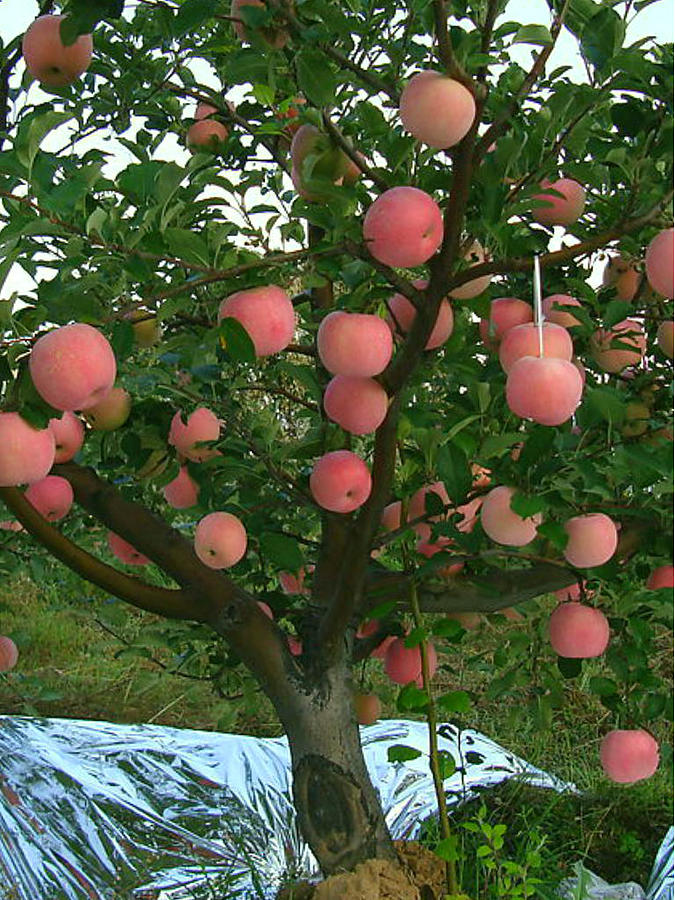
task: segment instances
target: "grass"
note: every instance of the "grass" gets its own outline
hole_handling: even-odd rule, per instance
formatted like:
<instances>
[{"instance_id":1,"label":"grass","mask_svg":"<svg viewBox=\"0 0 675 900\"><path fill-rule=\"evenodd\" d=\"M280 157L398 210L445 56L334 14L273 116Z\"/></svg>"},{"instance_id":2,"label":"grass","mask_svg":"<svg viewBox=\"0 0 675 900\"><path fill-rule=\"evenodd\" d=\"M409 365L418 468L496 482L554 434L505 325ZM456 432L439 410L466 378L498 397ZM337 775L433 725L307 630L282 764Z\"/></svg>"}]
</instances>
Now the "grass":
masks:
<instances>
[{"instance_id":1,"label":"grass","mask_svg":"<svg viewBox=\"0 0 675 900\"><path fill-rule=\"evenodd\" d=\"M462 826L475 821L482 802L485 806L485 823L506 825L502 858L523 861L534 846L539 847L543 867L556 881L569 875L576 859L610 882L634 880L645 885L654 856L673 815L672 756L666 750L660 769L652 779L632 786L613 785L603 777L597 757L598 738L614 725L612 716L587 689L589 677L601 671L601 663L591 663L580 678L564 682L561 695L543 717L525 715L526 707L536 703L546 683L547 649L530 623L513 624L499 617L491 617L478 632L472 632L445 654L436 681L439 691L465 689L473 696L472 710L461 717L460 726L477 729L538 767L577 784L582 795L563 795L511 783L490 791L452 816L463 843L465 890L480 898L493 896L481 880L487 877L475 860L482 837ZM95 719L124 723L136 722L272 736L281 732L271 706L246 676L221 674L214 683L209 676L220 671L223 661L201 628L184 624L160 625L150 616L77 593L72 583L38 588L28 580L14 580L0 598L0 632L12 636L20 647L20 662L15 671L0 678L0 710L5 713ZM494 656L518 631L526 635L522 658L523 678L493 697L491 663ZM383 676L380 664L372 661L362 669L364 686L376 689L383 701L383 717L398 717L395 687ZM672 667L672 637L665 629L658 634L656 666L668 676ZM666 748L672 741L672 724L666 720L649 723ZM548 896L546 884L538 888L540 897Z\"/></svg>"}]
</instances>

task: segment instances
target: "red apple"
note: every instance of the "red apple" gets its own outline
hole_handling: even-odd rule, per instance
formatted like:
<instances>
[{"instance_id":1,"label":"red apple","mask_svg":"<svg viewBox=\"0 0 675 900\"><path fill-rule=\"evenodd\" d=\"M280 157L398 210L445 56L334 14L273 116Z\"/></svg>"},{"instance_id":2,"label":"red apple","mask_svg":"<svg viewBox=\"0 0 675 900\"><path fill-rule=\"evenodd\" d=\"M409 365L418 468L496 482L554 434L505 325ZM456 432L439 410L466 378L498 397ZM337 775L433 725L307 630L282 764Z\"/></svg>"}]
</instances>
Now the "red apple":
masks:
<instances>
[{"instance_id":1,"label":"red apple","mask_svg":"<svg viewBox=\"0 0 675 900\"><path fill-rule=\"evenodd\" d=\"M455 288L450 291L450 297L456 299L471 299L476 297L483 293L490 284L494 276L491 273L471 280ZM487 261L487 254L483 247L475 240L464 257L471 267Z\"/></svg>"},{"instance_id":2,"label":"red apple","mask_svg":"<svg viewBox=\"0 0 675 900\"><path fill-rule=\"evenodd\" d=\"M531 305L519 299L507 297L495 299L491 302L489 320L481 320L479 331L484 344L490 349L495 349L508 330L518 325L533 321L533 310Z\"/></svg>"},{"instance_id":3,"label":"red apple","mask_svg":"<svg viewBox=\"0 0 675 900\"><path fill-rule=\"evenodd\" d=\"M47 521L58 521L64 518L71 509L74 499L73 489L67 479L59 476L49 475L39 481L32 483L25 492L25 497Z\"/></svg>"},{"instance_id":4,"label":"red apple","mask_svg":"<svg viewBox=\"0 0 675 900\"><path fill-rule=\"evenodd\" d=\"M619 783L632 783L652 776L657 770L659 763L659 747L657 741L647 732L641 729L615 730L605 735L600 748L601 765L606 775L613 781Z\"/></svg>"},{"instance_id":5,"label":"red apple","mask_svg":"<svg viewBox=\"0 0 675 900\"><path fill-rule=\"evenodd\" d=\"M335 375L370 377L380 374L389 363L393 350L393 344L391 332L384 320L374 315L351 313L338 310L328 314L322 321L317 334L317 349L322 363L327 370Z\"/></svg>"},{"instance_id":6,"label":"red apple","mask_svg":"<svg viewBox=\"0 0 675 900\"><path fill-rule=\"evenodd\" d=\"M610 632L608 620L600 610L573 601L563 603L554 610L549 621L549 637L553 650L560 656L568 658L590 658L602 655L605 651L609 642Z\"/></svg>"},{"instance_id":7,"label":"red apple","mask_svg":"<svg viewBox=\"0 0 675 900\"><path fill-rule=\"evenodd\" d=\"M562 310L554 308L555 306L570 307L582 307L580 301L569 295L563 294L554 294L543 299L542 304L543 313L546 320L565 328L573 327L581 324L577 318L572 314Z\"/></svg>"},{"instance_id":8,"label":"red apple","mask_svg":"<svg viewBox=\"0 0 675 900\"><path fill-rule=\"evenodd\" d=\"M116 375L116 361L111 345L100 331L88 324L77 323L60 327L40 337L34 345L29 358L29 369L35 388L44 400L56 409L65 411L85 410L99 402L113 386Z\"/></svg>"},{"instance_id":9,"label":"red apple","mask_svg":"<svg viewBox=\"0 0 675 900\"><path fill-rule=\"evenodd\" d=\"M354 704L358 723L363 726L372 724L380 718L381 712L381 702L376 694L370 694L356 693L354 696Z\"/></svg>"},{"instance_id":10,"label":"red apple","mask_svg":"<svg viewBox=\"0 0 675 900\"><path fill-rule=\"evenodd\" d=\"M620 256L609 256L603 275L603 286L614 286L617 299L628 301L632 301L637 293L641 279L640 271L636 265Z\"/></svg>"},{"instance_id":11,"label":"red apple","mask_svg":"<svg viewBox=\"0 0 675 900\"><path fill-rule=\"evenodd\" d=\"M386 302L390 313L389 323L393 330L398 330L404 335L408 333L417 315L417 311L411 301L402 294L396 293ZM447 299L442 299L434 326L425 345L425 350L436 349L447 341L453 330L454 321L452 307ZM427 287L428 283L427 279L417 279L413 283L416 288L423 290Z\"/></svg>"},{"instance_id":12,"label":"red apple","mask_svg":"<svg viewBox=\"0 0 675 900\"><path fill-rule=\"evenodd\" d=\"M646 337L640 324L633 320L627 319L618 323L608 330L600 329L595 332L591 339L591 354L600 368L606 372L619 373L626 367L636 365L640 362L646 351ZM627 349L611 346L615 341L635 349Z\"/></svg>"},{"instance_id":13,"label":"red apple","mask_svg":"<svg viewBox=\"0 0 675 900\"><path fill-rule=\"evenodd\" d=\"M507 376L506 391L507 404L513 413L522 418L532 419L542 425L553 426L561 424L570 418L579 404L583 390L583 381L576 366L567 360L550 357L524 356L516 361L511 367Z\"/></svg>"},{"instance_id":14,"label":"red apple","mask_svg":"<svg viewBox=\"0 0 675 900\"><path fill-rule=\"evenodd\" d=\"M190 475L186 466L182 466L179 471L179 474L170 482L163 487L163 492L165 499L169 505L176 509L184 509L192 507L198 502L199 492L199 486Z\"/></svg>"},{"instance_id":15,"label":"red apple","mask_svg":"<svg viewBox=\"0 0 675 900\"><path fill-rule=\"evenodd\" d=\"M212 411L204 407L200 407L188 417L186 425L183 422L181 413L177 411L172 420L169 435L168 442L176 448L178 452L188 459L194 462L201 462L219 455L219 451L200 446L201 442L218 440L220 432L220 422Z\"/></svg>"},{"instance_id":16,"label":"red apple","mask_svg":"<svg viewBox=\"0 0 675 900\"><path fill-rule=\"evenodd\" d=\"M564 551L565 559L572 565L578 568L589 568L606 563L615 553L618 542L618 535L616 525L609 517L602 513L595 513L573 517L565 523L564 528L568 535L568 542Z\"/></svg>"},{"instance_id":17,"label":"red apple","mask_svg":"<svg viewBox=\"0 0 675 900\"><path fill-rule=\"evenodd\" d=\"M463 84L436 71L425 70L414 75L405 86L400 97L400 114L403 127L417 139L435 148L443 149L452 147L464 138L473 123L476 113L476 107L473 95Z\"/></svg>"},{"instance_id":18,"label":"red apple","mask_svg":"<svg viewBox=\"0 0 675 900\"><path fill-rule=\"evenodd\" d=\"M310 477L310 488L312 495L319 506L332 512L349 513L361 506L369 497L371 489L371 475L364 461L354 453L346 450L328 452L316 462Z\"/></svg>"},{"instance_id":19,"label":"red apple","mask_svg":"<svg viewBox=\"0 0 675 900\"><path fill-rule=\"evenodd\" d=\"M648 246L645 259L647 276L650 286L658 293L669 299L674 298L674 261L675 229L671 228L660 232L654 237Z\"/></svg>"},{"instance_id":20,"label":"red apple","mask_svg":"<svg viewBox=\"0 0 675 900\"><path fill-rule=\"evenodd\" d=\"M149 564L151 560L138 551L136 548L114 532L108 531L108 546L113 555L126 565L136 565L140 566Z\"/></svg>"},{"instance_id":21,"label":"red apple","mask_svg":"<svg viewBox=\"0 0 675 900\"><path fill-rule=\"evenodd\" d=\"M225 125L215 119L205 118L191 125L187 132L186 139L187 146L191 149L201 151L210 152L214 152L218 151L221 145L227 140L229 133Z\"/></svg>"},{"instance_id":22,"label":"red apple","mask_svg":"<svg viewBox=\"0 0 675 900\"><path fill-rule=\"evenodd\" d=\"M55 456L55 440L53 432L49 429L36 429L29 425L17 412L0 412L0 487L7 487L39 481L47 475L53 465Z\"/></svg>"},{"instance_id":23,"label":"red apple","mask_svg":"<svg viewBox=\"0 0 675 900\"><path fill-rule=\"evenodd\" d=\"M663 588L674 589L674 567L671 565L658 567L654 570L647 579L646 587L651 590L657 590Z\"/></svg>"},{"instance_id":24,"label":"red apple","mask_svg":"<svg viewBox=\"0 0 675 900\"><path fill-rule=\"evenodd\" d=\"M386 652L384 666L386 673L393 682L403 685L413 681L417 682L421 678L422 666L421 650L419 645L409 648L405 646L405 638L395 638L390 644ZM429 674L431 678L436 671L437 663L435 649L431 643L427 641L427 651L429 655Z\"/></svg>"},{"instance_id":25,"label":"red apple","mask_svg":"<svg viewBox=\"0 0 675 900\"><path fill-rule=\"evenodd\" d=\"M60 24L65 17L61 15L43 15L33 21L24 35L22 43L22 51L26 67L30 74L44 86L52 88L60 88L71 84L79 78L88 68L92 58L93 44L92 34L79 35L73 44L67 46L62 43L60 32Z\"/></svg>"},{"instance_id":26,"label":"red apple","mask_svg":"<svg viewBox=\"0 0 675 900\"><path fill-rule=\"evenodd\" d=\"M82 422L72 411L65 411L60 418L53 418L49 420L48 427L55 437L55 463L61 463L71 460L80 450L84 441L85 430Z\"/></svg>"},{"instance_id":27,"label":"red apple","mask_svg":"<svg viewBox=\"0 0 675 900\"><path fill-rule=\"evenodd\" d=\"M536 529L542 520L541 514L536 514L530 517L523 518L511 509L511 500L516 491L514 487L500 486L493 489L484 497L480 516L483 529L492 540L498 543L511 546L524 546L536 538Z\"/></svg>"},{"instance_id":28,"label":"red apple","mask_svg":"<svg viewBox=\"0 0 675 900\"><path fill-rule=\"evenodd\" d=\"M209 514L200 520L195 531L194 546L196 554L203 563L210 568L217 569L229 568L237 563L245 555L247 544L247 536L245 528L239 518L229 513L218 511Z\"/></svg>"},{"instance_id":29,"label":"red apple","mask_svg":"<svg viewBox=\"0 0 675 900\"><path fill-rule=\"evenodd\" d=\"M504 334L499 347L499 359L504 371L508 373L516 361L526 356L540 356L539 327L533 323L526 323L511 328ZM568 332L563 326L548 322L543 322L541 331L543 352L541 355L570 361L573 353L573 344Z\"/></svg>"},{"instance_id":30,"label":"red apple","mask_svg":"<svg viewBox=\"0 0 675 900\"><path fill-rule=\"evenodd\" d=\"M388 531L393 531L401 527L402 501L395 501L384 507L381 522L382 526Z\"/></svg>"},{"instance_id":31,"label":"red apple","mask_svg":"<svg viewBox=\"0 0 675 900\"><path fill-rule=\"evenodd\" d=\"M533 219L538 223L551 226L556 225L567 226L577 221L584 211L585 203L585 189L577 182L566 177L552 182L546 180L541 183L541 192L533 196L536 205L532 213Z\"/></svg>"},{"instance_id":32,"label":"red apple","mask_svg":"<svg viewBox=\"0 0 675 900\"><path fill-rule=\"evenodd\" d=\"M292 303L285 291L273 285L269 285L235 293L223 300L219 308L218 321L230 317L237 319L249 334L254 345L256 356L263 357L277 353L286 348L293 338L295 327L295 314Z\"/></svg>"},{"instance_id":33,"label":"red apple","mask_svg":"<svg viewBox=\"0 0 675 900\"><path fill-rule=\"evenodd\" d=\"M363 225L363 235L372 256L380 262L390 266L409 268L423 264L436 252L443 239L443 219L440 209L431 196L415 187L399 186L387 190L377 198L367 211Z\"/></svg>"},{"instance_id":34,"label":"red apple","mask_svg":"<svg viewBox=\"0 0 675 900\"><path fill-rule=\"evenodd\" d=\"M388 395L382 386L371 378L355 376L336 375L328 384L324 393L323 402L324 409L328 417L350 433L360 435L374 432L384 422L388 409Z\"/></svg>"},{"instance_id":35,"label":"red apple","mask_svg":"<svg viewBox=\"0 0 675 900\"><path fill-rule=\"evenodd\" d=\"M12 639L3 635L0 638L0 672L6 672L12 669L17 663L19 654L16 645Z\"/></svg>"}]
</instances>

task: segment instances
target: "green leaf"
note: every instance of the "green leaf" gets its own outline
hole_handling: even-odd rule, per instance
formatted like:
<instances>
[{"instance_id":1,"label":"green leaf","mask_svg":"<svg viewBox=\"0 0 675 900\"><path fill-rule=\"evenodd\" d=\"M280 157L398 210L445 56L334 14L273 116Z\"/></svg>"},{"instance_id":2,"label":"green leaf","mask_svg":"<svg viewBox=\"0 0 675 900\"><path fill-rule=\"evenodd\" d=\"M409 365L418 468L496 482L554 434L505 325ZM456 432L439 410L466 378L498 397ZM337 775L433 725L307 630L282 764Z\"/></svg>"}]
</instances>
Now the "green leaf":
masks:
<instances>
[{"instance_id":1,"label":"green leaf","mask_svg":"<svg viewBox=\"0 0 675 900\"><path fill-rule=\"evenodd\" d=\"M547 503L541 495L528 495L518 491L511 497L510 508L523 518L528 518L547 509Z\"/></svg>"},{"instance_id":2,"label":"green leaf","mask_svg":"<svg viewBox=\"0 0 675 900\"><path fill-rule=\"evenodd\" d=\"M260 545L262 554L274 567L291 572L296 572L301 569L305 561L297 541L293 538L286 535L275 533L263 533L260 538Z\"/></svg>"},{"instance_id":3,"label":"green leaf","mask_svg":"<svg viewBox=\"0 0 675 900\"><path fill-rule=\"evenodd\" d=\"M471 705L471 700L469 695L466 691L458 690L441 695L437 700L437 705L446 712L452 714L460 714L469 712Z\"/></svg>"},{"instance_id":4,"label":"green leaf","mask_svg":"<svg viewBox=\"0 0 675 900\"><path fill-rule=\"evenodd\" d=\"M623 422L625 415L625 402L617 393L614 388L604 387L588 388L585 393L585 403L590 409L594 410L609 423L616 424Z\"/></svg>"},{"instance_id":5,"label":"green leaf","mask_svg":"<svg viewBox=\"0 0 675 900\"><path fill-rule=\"evenodd\" d=\"M445 486L451 501L460 502L465 499L472 485L472 475L467 457L463 450L454 444L447 443L440 447L437 454L436 465L438 476Z\"/></svg>"},{"instance_id":6,"label":"green leaf","mask_svg":"<svg viewBox=\"0 0 675 900\"><path fill-rule=\"evenodd\" d=\"M442 839L435 847L435 853L443 860L447 862L456 862L460 859L459 844L459 839L457 835L451 835L450 837Z\"/></svg>"},{"instance_id":7,"label":"green leaf","mask_svg":"<svg viewBox=\"0 0 675 900\"><path fill-rule=\"evenodd\" d=\"M622 46L626 31L626 24L615 10L605 7L594 15L583 30L581 36L581 43L584 54L591 63L597 68L604 68L614 55L619 51Z\"/></svg>"},{"instance_id":8,"label":"green leaf","mask_svg":"<svg viewBox=\"0 0 675 900\"><path fill-rule=\"evenodd\" d=\"M606 307L603 317L603 324L606 329L610 329L613 326L622 321L634 310L634 305L629 302L621 300L612 300Z\"/></svg>"},{"instance_id":9,"label":"green leaf","mask_svg":"<svg viewBox=\"0 0 675 900\"><path fill-rule=\"evenodd\" d=\"M166 228L164 234L168 247L173 255L189 262L193 262L205 265L209 265L209 253L208 248L204 239L190 230L177 228Z\"/></svg>"},{"instance_id":10,"label":"green leaf","mask_svg":"<svg viewBox=\"0 0 675 900\"><path fill-rule=\"evenodd\" d=\"M441 779L445 780L453 776L457 769L457 764L452 754L447 751L440 750L438 754L439 767L440 771Z\"/></svg>"},{"instance_id":11,"label":"green leaf","mask_svg":"<svg viewBox=\"0 0 675 900\"><path fill-rule=\"evenodd\" d=\"M397 708L402 712L422 709L428 705L429 701L427 693L411 682L403 687L399 693L397 700Z\"/></svg>"},{"instance_id":12,"label":"green leaf","mask_svg":"<svg viewBox=\"0 0 675 900\"><path fill-rule=\"evenodd\" d=\"M520 26L513 39L513 43L520 43L533 44L547 46L553 42L551 34L549 30L546 26L534 24Z\"/></svg>"},{"instance_id":13,"label":"green leaf","mask_svg":"<svg viewBox=\"0 0 675 900\"><path fill-rule=\"evenodd\" d=\"M582 660L580 659L563 657L558 657L558 668L565 679L572 679L578 677L582 671Z\"/></svg>"},{"instance_id":14,"label":"green leaf","mask_svg":"<svg viewBox=\"0 0 675 900\"><path fill-rule=\"evenodd\" d=\"M609 678L598 676L592 676L589 682L589 688L591 692L599 696L607 696L618 693L618 690L616 682Z\"/></svg>"},{"instance_id":15,"label":"green leaf","mask_svg":"<svg viewBox=\"0 0 675 900\"><path fill-rule=\"evenodd\" d=\"M403 762L415 760L422 755L421 751L405 745L397 745L389 746L387 753L389 763L390 762Z\"/></svg>"},{"instance_id":16,"label":"green leaf","mask_svg":"<svg viewBox=\"0 0 675 900\"><path fill-rule=\"evenodd\" d=\"M537 533L542 537L550 541L556 549L562 551L566 547L569 537L562 524L552 521L542 523L537 528Z\"/></svg>"},{"instance_id":17,"label":"green leaf","mask_svg":"<svg viewBox=\"0 0 675 900\"><path fill-rule=\"evenodd\" d=\"M331 68L328 64L326 56L317 50L305 49L296 56L296 68L299 86L304 95L315 105L321 107L330 105L334 102L337 90L336 78Z\"/></svg>"},{"instance_id":18,"label":"green leaf","mask_svg":"<svg viewBox=\"0 0 675 900\"><path fill-rule=\"evenodd\" d=\"M180 37L198 28L211 18L215 12L218 5L218 0L184 0L175 17L172 24L172 30L175 37Z\"/></svg>"},{"instance_id":19,"label":"green leaf","mask_svg":"<svg viewBox=\"0 0 675 900\"><path fill-rule=\"evenodd\" d=\"M53 130L74 117L71 112L48 111L24 120L20 126L14 146L17 157L21 163L31 170L42 140Z\"/></svg>"},{"instance_id":20,"label":"green leaf","mask_svg":"<svg viewBox=\"0 0 675 900\"><path fill-rule=\"evenodd\" d=\"M239 321L231 317L226 317L219 324L219 335L223 343L223 347L227 354L235 361L249 363L254 363L256 358L255 349L254 345L248 333L244 328Z\"/></svg>"},{"instance_id":21,"label":"green leaf","mask_svg":"<svg viewBox=\"0 0 675 900\"><path fill-rule=\"evenodd\" d=\"M118 361L119 362L127 358L132 352L134 345L134 331L132 323L127 320L115 322L112 330L111 345Z\"/></svg>"}]
</instances>

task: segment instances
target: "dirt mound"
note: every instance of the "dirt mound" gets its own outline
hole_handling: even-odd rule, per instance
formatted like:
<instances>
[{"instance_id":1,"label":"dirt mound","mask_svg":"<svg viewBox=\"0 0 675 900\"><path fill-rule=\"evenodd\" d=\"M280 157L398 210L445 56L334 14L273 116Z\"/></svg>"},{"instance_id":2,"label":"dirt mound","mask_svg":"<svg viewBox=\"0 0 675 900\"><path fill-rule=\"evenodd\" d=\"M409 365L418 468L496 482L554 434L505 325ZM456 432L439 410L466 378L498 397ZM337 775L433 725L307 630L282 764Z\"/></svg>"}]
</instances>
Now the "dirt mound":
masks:
<instances>
[{"instance_id":1,"label":"dirt mound","mask_svg":"<svg viewBox=\"0 0 675 900\"><path fill-rule=\"evenodd\" d=\"M278 900L345 900L440 900L444 895L444 864L435 854L416 842L398 842L394 843L402 865L387 860L373 859L358 865L354 871L332 876L313 887L305 883L296 885L280 893Z\"/></svg>"}]
</instances>

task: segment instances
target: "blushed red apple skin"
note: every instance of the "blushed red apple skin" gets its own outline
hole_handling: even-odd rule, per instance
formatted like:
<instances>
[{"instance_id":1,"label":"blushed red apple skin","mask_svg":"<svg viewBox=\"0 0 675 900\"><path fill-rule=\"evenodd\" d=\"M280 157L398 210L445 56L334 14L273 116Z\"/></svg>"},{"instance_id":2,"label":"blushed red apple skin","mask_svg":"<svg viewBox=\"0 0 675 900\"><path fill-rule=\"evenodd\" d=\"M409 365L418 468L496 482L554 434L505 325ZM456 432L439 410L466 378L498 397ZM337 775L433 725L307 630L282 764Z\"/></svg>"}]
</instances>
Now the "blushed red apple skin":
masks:
<instances>
[{"instance_id":1,"label":"blushed red apple skin","mask_svg":"<svg viewBox=\"0 0 675 900\"><path fill-rule=\"evenodd\" d=\"M254 345L256 356L263 357L275 354L283 350L292 342L295 329L295 313L291 300L283 289L273 285L269 285L234 293L221 302L218 315L219 322L228 317L235 318L242 325L249 335Z\"/></svg>"},{"instance_id":2,"label":"blushed red apple skin","mask_svg":"<svg viewBox=\"0 0 675 900\"><path fill-rule=\"evenodd\" d=\"M186 466L182 466L179 471L179 474L170 482L163 487L163 492L165 499L169 505L176 509L187 509L197 504L199 495L199 486L190 475Z\"/></svg>"},{"instance_id":3,"label":"blushed red apple skin","mask_svg":"<svg viewBox=\"0 0 675 900\"><path fill-rule=\"evenodd\" d=\"M19 656L18 648L12 639L4 635L0 635L0 673L9 671L14 668L18 660Z\"/></svg>"},{"instance_id":4,"label":"blushed red apple skin","mask_svg":"<svg viewBox=\"0 0 675 900\"><path fill-rule=\"evenodd\" d=\"M319 506L330 511L346 514L354 511L364 503L370 494L372 484L370 472L364 461L351 451L340 450L327 453L316 462L310 477L310 488L312 495Z\"/></svg>"},{"instance_id":5,"label":"blushed red apple skin","mask_svg":"<svg viewBox=\"0 0 675 900\"><path fill-rule=\"evenodd\" d=\"M571 600L558 606L551 615L549 622L549 638L554 651L560 656L567 658L591 658L603 655L609 643L610 631L608 620L601 610Z\"/></svg>"},{"instance_id":6,"label":"blushed red apple skin","mask_svg":"<svg viewBox=\"0 0 675 900\"><path fill-rule=\"evenodd\" d=\"M215 569L230 568L242 559L246 552L247 546L247 533L240 519L232 514L220 510L207 515L200 520L195 530L194 547L198 557L207 567Z\"/></svg>"},{"instance_id":7,"label":"blushed red apple skin","mask_svg":"<svg viewBox=\"0 0 675 900\"><path fill-rule=\"evenodd\" d=\"M387 302L390 315L389 320L390 327L395 331L399 331L404 335L408 333L417 315L417 311L411 301L402 294L395 293ZM453 311L449 301L445 297L441 302L434 326L425 345L425 350L436 349L444 344L452 334L454 323ZM428 284L427 279L418 279L412 282L417 289L424 290Z\"/></svg>"},{"instance_id":8,"label":"blushed red apple skin","mask_svg":"<svg viewBox=\"0 0 675 900\"><path fill-rule=\"evenodd\" d=\"M140 552L128 542L120 536L110 530L108 533L108 545L111 552L123 563L129 565L143 566L148 564L152 561Z\"/></svg>"},{"instance_id":9,"label":"blushed red apple skin","mask_svg":"<svg viewBox=\"0 0 675 900\"><path fill-rule=\"evenodd\" d=\"M568 542L563 552L566 560L572 565L578 568L589 568L603 564L609 561L614 554L618 544L618 534L616 526L611 518L602 513L594 513L570 518L565 524L564 528L568 535Z\"/></svg>"},{"instance_id":10,"label":"blushed red apple skin","mask_svg":"<svg viewBox=\"0 0 675 900\"><path fill-rule=\"evenodd\" d=\"M48 427L55 437L55 463L61 463L71 460L79 451L84 443L85 431L83 422L72 411L65 411L60 418L53 418L49 420Z\"/></svg>"},{"instance_id":11,"label":"blushed red apple skin","mask_svg":"<svg viewBox=\"0 0 675 900\"><path fill-rule=\"evenodd\" d=\"M674 568L671 564L654 569L648 578L646 583L646 587L651 590L657 590L663 588L673 589L674 585Z\"/></svg>"},{"instance_id":12,"label":"blushed red apple skin","mask_svg":"<svg viewBox=\"0 0 675 900\"><path fill-rule=\"evenodd\" d=\"M323 399L324 410L330 419L352 434L363 435L374 432L384 421L388 410L388 395L382 386L372 378L355 376L335 375L326 387Z\"/></svg>"},{"instance_id":13,"label":"blushed red apple skin","mask_svg":"<svg viewBox=\"0 0 675 900\"><path fill-rule=\"evenodd\" d=\"M317 333L317 347L320 360L324 366L331 374L358 377L373 377L384 371L391 358L393 350L393 341L391 331L384 320L375 315L352 313L337 310L330 313L322 320Z\"/></svg>"},{"instance_id":14,"label":"blushed red apple skin","mask_svg":"<svg viewBox=\"0 0 675 900\"><path fill-rule=\"evenodd\" d=\"M553 357L524 356L512 364L507 375L506 398L509 409L519 417L532 420L540 424L550 426L560 425L570 418L580 402L584 383L576 365L569 361Z\"/></svg>"},{"instance_id":15,"label":"blushed red apple skin","mask_svg":"<svg viewBox=\"0 0 675 900\"><path fill-rule=\"evenodd\" d=\"M439 206L430 195L417 188L406 186L398 186L390 189L381 194L368 209L363 224L363 237L372 256L378 261L390 266L408 268L421 265L429 260L440 246L443 236L443 219Z\"/></svg>"},{"instance_id":16,"label":"blushed red apple skin","mask_svg":"<svg viewBox=\"0 0 675 900\"><path fill-rule=\"evenodd\" d=\"M55 457L55 440L53 432L49 429L35 429L16 412L0 412L0 487L9 487L36 482L45 477L52 467Z\"/></svg>"},{"instance_id":17,"label":"blushed red apple skin","mask_svg":"<svg viewBox=\"0 0 675 900\"><path fill-rule=\"evenodd\" d=\"M401 119L404 129L408 131L418 140L438 149L447 149L457 144L465 137L472 125L476 114L476 104L472 93L461 83L434 70L425 70L415 74L407 83L401 94L399 107Z\"/></svg>"},{"instance_id":18,"label":"blushed red apple skin","mask_svg":"<svg viewBox=\"0 0 675 900\"><path fill-rule=\"evenodd\" d=\"M533 201L543 203L532 210L532 219L541 224L566 226L572 224L579 219L585 208L585 190L578 182L568 178L562 178L552 182L544 180L541 184L541 192L534 195ZM557 192L551 194L551 189ZM563 195L558 197L558 193Z\"/></svg>"},{"instance_id":19,"label":"blushed red apple skin","mask_svg":"<svg viewBox=\"0 0 675 900\"><path fill-rule=\"evenodd\" d=\"M201 462L219 455L219 451L203 446L198 446L201 442L218 440L220 433L220 423L216 415L206 407L198 407L188 418L184 423L180 412L176 412L171 423L168 441L181 455L194 462Z\"/></svg>"},{"instance_id":20,"label":"blushed red apple skin","mask_svg":"<svg viewBox=\"0 0 675 900\"><path fill-rule=\"evenodd\" d=\"M495 542L509 546L524 546L536 538L536 529L543 517L539 514L523 519L510 508L511 499L515 493L515 488L504 486L498 486L490 491L483 499L480 518L483 529L488 536Z\"/></svg>"},{"instance_id":21,"label":"blushed red apple skin","mask_svg":"<svg viewBox=\"0 0 675 900\"><path fill-rule=\"evenodd\" d=\"M604 736L600 749L600 760L605 774L614 782L628 784L651 777L657 770L659 763L659 746L655 739L647 732L642 729L626 730L617 729Z\"/></svg>"},{"instance_id":22,"label":"blushed red apple skin","mask_svg":"<svg viewBox=\"0 0 675 900\"><path fill-rule=\"evenodd\" d=\"M647 277L650 285L655 291L668 299L674 299L674 281L675 229L671 228L661 232L654 237L648 246L645 259Z\"/></svg>"},{"instance_id":23,"label":"blushed red apple skin","mask_svg":"<svg viewBox=\"0 0 675 900\"><path fill-rule=\"evenodd\" d=\"M73 44L67 46L63 44L60 34L60 24L65 17L61 15L43 15L33 21L24 35L22 42L22 54L29 73L46 87L57 88L68 86L78 79L90 65L93 49L93 39L91 34L79 35Z\"/></svg>"},{"instance_id":24,"label":"blushed red apple skin","mask_svg":"<svg viewBox=\"0 0 675 900\"><path fill-rule=\"evenodd\" d=\"M40 513L46 519L52 522L61 520L68 514L74 501L73 489L68 480L60 476L48 475L46 477L30 485L25 492L25 497Z\"/></svg>"}]
</instances>

